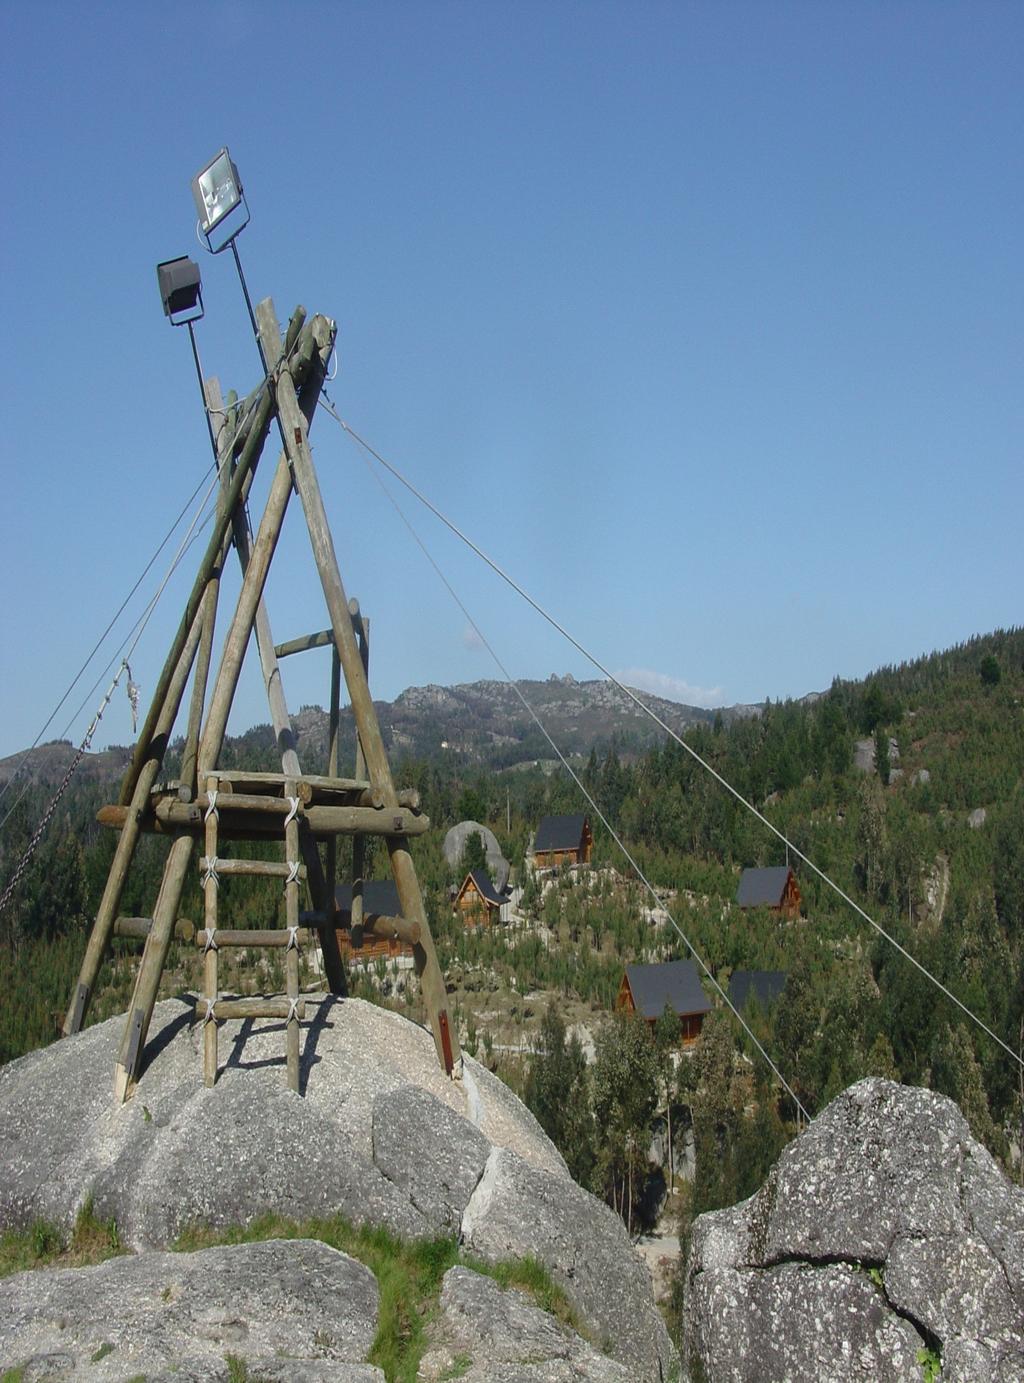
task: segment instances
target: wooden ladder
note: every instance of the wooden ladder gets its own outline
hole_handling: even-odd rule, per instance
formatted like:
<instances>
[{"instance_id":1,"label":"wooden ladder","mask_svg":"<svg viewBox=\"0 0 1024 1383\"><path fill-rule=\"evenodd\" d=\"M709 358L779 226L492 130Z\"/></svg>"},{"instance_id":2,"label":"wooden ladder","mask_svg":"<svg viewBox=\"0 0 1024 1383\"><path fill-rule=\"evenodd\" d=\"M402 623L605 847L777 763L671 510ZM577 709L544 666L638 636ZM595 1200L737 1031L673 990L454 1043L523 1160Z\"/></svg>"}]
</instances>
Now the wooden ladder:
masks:
<instances>
[{"instance_id":1,"label":"wooden ladder","mask_svg":"<svg viewBox=\"0 0 1024 1383\"><path fill-rule=\"evenodd\" d=\"M218 1071L218 1020L245 1018L277 1018L286 1021L287 1088L299 1093L299 1026L306 1013L299 997L299 948L309 941L309 930L299 926L299 890L307 871L300 861L299 817L304 809L295 779L285 779L283 796L232 792L232 784L213 771L205 776L204 838L205 854L199 861L204 893L204 929L196 933L196 942L204 951L204 977L201 1015L204 1027L204 1084L213 1087ZM265 930L218 929L218 908L221 879L233 875L280 878L284 881L285 927ZM281 998L257 998L223 999L219 996L218 952L225 947L274 948L285 950L285 996ZM219 807L227 798L233 812L277 815L283 821L284 859L280 862L218 857Z\"/></svg>"}]
</instances>

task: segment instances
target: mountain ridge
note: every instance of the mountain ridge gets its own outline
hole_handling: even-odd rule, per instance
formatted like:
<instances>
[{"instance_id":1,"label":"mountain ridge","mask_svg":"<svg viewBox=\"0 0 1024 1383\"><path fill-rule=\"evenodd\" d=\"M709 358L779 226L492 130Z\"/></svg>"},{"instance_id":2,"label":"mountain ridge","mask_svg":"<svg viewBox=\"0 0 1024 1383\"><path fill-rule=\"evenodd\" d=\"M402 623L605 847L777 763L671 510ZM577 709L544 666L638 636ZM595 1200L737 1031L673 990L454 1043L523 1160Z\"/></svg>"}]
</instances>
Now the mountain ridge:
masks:
<instances>
[{"instance_id":1,"label":"mountain ridge","mask_svg":"<svg viewBox=\"0 0 1024 1383\"><path fill-rule=\"evenodd\" d=\"M522 679L512 683L491 679L450 685L430 684L406 687L393 701L374 700L390 757L435 758L452 754L495 770L553 758L553 750L523 705L520 693L565 755L580 756L614 747L621 753L638 753L660 742L665 732L609 679L576 680L571 674L544 679ZM57 783L77 752L71 741L57 739L0 759L0 784L28 771L37 783ZM629 689L677 734L697 724L713 724L717 716L725 723L761 714L760 704L707 709L676 702L636 689ZM329 727L329 713L318 705L304 705L290 716L299 750L312 763L326 758ZM78 772L98 782L121 776L130 758L130 748L114 745L84 756ZM269 723L260 723L226 739L229 749L273 748L274 738ZM341 734L349 737L354 731L350 707L342 707Z\"/></svg>"}]
</instances>

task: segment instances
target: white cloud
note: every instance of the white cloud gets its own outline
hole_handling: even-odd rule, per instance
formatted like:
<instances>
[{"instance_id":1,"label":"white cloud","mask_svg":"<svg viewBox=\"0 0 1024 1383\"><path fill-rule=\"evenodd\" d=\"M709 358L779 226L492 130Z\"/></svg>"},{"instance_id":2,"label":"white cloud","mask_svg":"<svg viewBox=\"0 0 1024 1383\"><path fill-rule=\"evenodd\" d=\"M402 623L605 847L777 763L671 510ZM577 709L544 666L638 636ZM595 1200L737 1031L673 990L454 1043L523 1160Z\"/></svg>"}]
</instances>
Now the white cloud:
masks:
<instances>
[{"instance_id":1,"label":"white cloud","mask_svg":"<svg viewBox=\"0 0 1024 1383\"><path fill-rule=\"evenodd\" d=\"M645 690L664 699L698 707L711 708L725 704L722 687L706 688L693 685L682 679L650 669L638 668L628 668L615 673L616 678L626 685L639 690Z\"/></svg>"}]
</instances>

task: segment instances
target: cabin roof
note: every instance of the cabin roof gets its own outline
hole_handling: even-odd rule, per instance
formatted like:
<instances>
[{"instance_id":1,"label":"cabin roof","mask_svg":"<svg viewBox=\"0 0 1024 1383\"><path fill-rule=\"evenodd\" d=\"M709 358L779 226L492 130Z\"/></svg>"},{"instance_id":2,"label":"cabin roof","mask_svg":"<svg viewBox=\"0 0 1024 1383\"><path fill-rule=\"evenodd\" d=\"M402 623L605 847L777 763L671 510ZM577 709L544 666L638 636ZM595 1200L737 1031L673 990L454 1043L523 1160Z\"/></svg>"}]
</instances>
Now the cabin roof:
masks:
<instances>
[{"instance_id":1,"label":"cabin roof","mask_svg":"<svg viewBox=\"0 0 1024 1383\"><path fill-rule=\"evenodd\" d=\"M387 916L401 916L401 908L396 885L393 879L386 880L366 880L363 884L363 913ZM352 886L349 882L336 885L335 897L338 908L343 913L350 914L352 903Z\"/></svg>"},{"instance_id":2,"label":"cabin roof","mask_svg":"<svg viewBox=\"0 0 1024 1383\"><path fill-rule=\"evenodd\" d=\"M788 881L792 874L792 870L786 866L761 868L747 868L742 871L735 902L741 907L780 906Z\"/></svg>"},{"instance_id":3,"label":"cabin roof","mask_svg":"<svg viewBox=\"0 0 1024 1383\"><path fill-rule=\"evenodd\" d=\"M473 870L468 873L460 891L460 896L465 890L467 881L471 879L480 895L488 902L496 906L502 906L507 900L502 893L498 892L489 876L483 870Z\"/></svg>"},{"instance_id":4,"label":"cabin roof","mask_svg":"<svg viewBox=\"0 0 1024 1383\"><path fill-rule=\"evenodd\" d=\"M550 851L579 849L582 843L587 817L583 814L546 816L541 819L537 829L534 845L534 853Z\"/></svg>"},{"instance_id":5,"label":"cabin roof","mask_svg":"<svg viewBox=\"0 0 1024 1383\"><path fill-rule=\"evenodd\" d=\"M766 1008L779 997L786 985L787 971L735 970L730 978L728 992L730 1000L738 1010L742 1010L749 1000L754 996L761 1008Z\"/></svg>"},{"instance_id":6,"label":"cabin roof","mask_svg":"<svg viewBox=\"0 0 1024 1383\"><path fill-rule=\"evenodd\" d=\"M672 962L626 965L626 975L637 1011L647 1020L656 1020L663 1012L667 1003L679 1016L709 1013L712 1006L701 986L695 966L691 961L678 960Z\"/></svg>"}]
</instances>

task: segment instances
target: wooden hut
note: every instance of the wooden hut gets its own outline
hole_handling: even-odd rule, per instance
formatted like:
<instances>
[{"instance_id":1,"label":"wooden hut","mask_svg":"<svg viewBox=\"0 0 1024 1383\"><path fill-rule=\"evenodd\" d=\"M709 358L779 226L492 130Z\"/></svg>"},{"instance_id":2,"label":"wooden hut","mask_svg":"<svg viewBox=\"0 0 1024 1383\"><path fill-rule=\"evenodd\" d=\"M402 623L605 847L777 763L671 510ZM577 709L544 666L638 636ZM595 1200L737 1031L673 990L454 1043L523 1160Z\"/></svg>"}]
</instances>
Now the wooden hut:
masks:
<instances>
[{"instance_id":1,"label":"wooden hut","mask_svg":"<svg viewBox=\"0 0 1024 1383\"><path fill-rule=\"evenodd\" d=\"M507 900L504 894L497 891L488 875L482 870L468 872L454 900L454 909L462 918L465 926L489 925L493 922L504 920L501 910Z\"/></svg>"},{"instance_id":2,"label":"wooden hut","mask_svg":"<svg viewBox=\"0 0 1024 1383\"><path fill-rule=\"evenodd\" d=\"M538 825L533 848L534 866L539 869L556 867L568 864L585 864L590 862L593 840L592 832L588 817L583 814L543 817Z\"/></svg>"},{"instance_id":3,"label":"wooden hut","mask_svg":"<svg viewBox=\"0 0 1024 1383\"><path fill-rule=\"evenodd\" d=\"M663 963L627 965L616 998L616 1009L638 1013L652 1029L668 1005L680 1020L681 1046L691 1047L700 1035L704 1017L713 1007L703 991L694 964L686 959Z\"/></svg>"},{"instance_id":4,"label":"wooden hut","mask_svg":"<svg viewBox=\"0 0 1024 1383\"><path fill-rule=\"evenodd\" d=\"M412 947L394 937L377 937L367 934L361 947L353 947L351 928L352 884L339 884L335 890L340 925L337 930L338 943L343 959L359 964L379 958L392 959L401 956L413 956ZM363 889L363 917L375 916L392 917L402 915L395 881L389 880L364 880Z\"/></svg>"},{"instance_id":5,"label":"wooden hut","mask_svg":"<svg viewBox=\"0 0 1024 1383\"><path fill-rule=\"evenodd\" d=\"M793 870L787 866L763 868L747 868L742 871L735 901L741 909L765 907L791 919L800 915L801 895Z\"/></svg>"}]
</instances>

